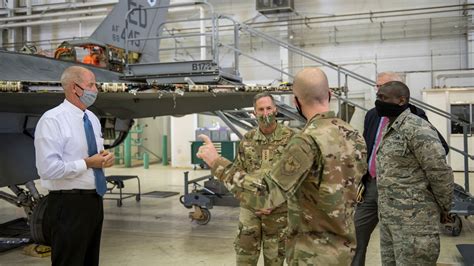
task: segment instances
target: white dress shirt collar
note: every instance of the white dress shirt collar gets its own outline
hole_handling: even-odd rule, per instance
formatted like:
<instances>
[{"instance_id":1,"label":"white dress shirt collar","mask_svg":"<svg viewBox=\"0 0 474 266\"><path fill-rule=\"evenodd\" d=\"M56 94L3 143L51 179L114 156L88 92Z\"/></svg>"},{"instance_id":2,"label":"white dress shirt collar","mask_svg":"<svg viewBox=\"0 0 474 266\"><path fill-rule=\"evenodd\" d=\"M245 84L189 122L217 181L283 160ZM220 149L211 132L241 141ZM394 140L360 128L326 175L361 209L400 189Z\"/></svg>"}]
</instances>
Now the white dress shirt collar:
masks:
<instances>
[{"instance_id":1,"label":"white dress shirt collar","mask_svg":"<svg viewBox=\"0 0 474 266\"><path fill-rule=\"evenodd\" d=\"M67 111L70 111L72 114L80 116L81 118L85 116L84 115L85 111L83 111L79 108L70 102L66 99L64 99L63 104Z\"/></svg>"}]
</instances>

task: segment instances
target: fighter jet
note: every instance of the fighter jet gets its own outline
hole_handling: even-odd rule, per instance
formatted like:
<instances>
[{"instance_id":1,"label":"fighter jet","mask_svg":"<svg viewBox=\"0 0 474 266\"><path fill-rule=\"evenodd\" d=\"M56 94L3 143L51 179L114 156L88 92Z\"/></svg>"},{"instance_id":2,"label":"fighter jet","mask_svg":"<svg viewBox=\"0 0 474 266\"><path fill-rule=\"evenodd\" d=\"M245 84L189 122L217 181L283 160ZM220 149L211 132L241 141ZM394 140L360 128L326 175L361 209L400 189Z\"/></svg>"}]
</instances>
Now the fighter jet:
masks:
<instances>
[{"instance_id":1,"label":"fighter jet","mask_svg":"<svg viewBox=\"0 0 474 266\"><path fill-rule=\"evenodd\" d=\"M95 75L100 89L98 100L91 108L102 120L107 119L115 127L107 129L119 133L111 148L125 138L132 124L132 119L168 115L182 115L209 111L234 109L252 106L252 98L257 92L269 89L265 87L250 87L242 85L236 70L226 70L220 67L215 59L172 63L160 65L157 59L161 36L166 20L168 9L172 7L169 0L120 0L89 39L64 43L56 50L55 58L4 51L0 52L0 124L0 187L8 187L14 194L0 191L0 198L24 209L29 219L32 236L36 242L48 244L48 227L43 214L47 206L43 196L38 193L33 181L38 178L35 164L33 138L36 124L40 116L47 110L59 105L64 97L60 83L60 76L68 66L79 65L89 68ZM177 6L205 5L205 3L193 2ZM77 56L81 52L89 58ZM109 57L104 62L103 54ZM148 36L152 41L144 40ZM224 79L226 85L221 84Z\"/></svg>"}]
</instances>

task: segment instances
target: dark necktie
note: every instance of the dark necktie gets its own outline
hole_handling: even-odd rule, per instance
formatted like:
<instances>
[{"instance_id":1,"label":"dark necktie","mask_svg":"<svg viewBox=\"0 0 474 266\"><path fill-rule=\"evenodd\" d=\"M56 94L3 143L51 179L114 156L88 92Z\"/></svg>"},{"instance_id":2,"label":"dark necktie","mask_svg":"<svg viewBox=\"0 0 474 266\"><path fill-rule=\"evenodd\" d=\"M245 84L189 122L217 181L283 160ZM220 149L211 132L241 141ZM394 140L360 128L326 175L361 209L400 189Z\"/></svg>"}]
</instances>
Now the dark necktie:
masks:
<instances>
[{"instance_id":1,"label":"dark necktie","mask_svg":"<svg viewBox=\"0 0 474 266\"><path fill-rule=\"evenodd\" d=\"M88 156L92 156L98 153L96 141L92 125L89 119L88 118L87 114L84 113L84 117L83 117L85 133L87 142L88 150ZM105 193L107 189L105 176L102 168L93 168L93 172L95 177L95 181L96 189L98 195L103 196Z\"/></svg>"}]
</instances>

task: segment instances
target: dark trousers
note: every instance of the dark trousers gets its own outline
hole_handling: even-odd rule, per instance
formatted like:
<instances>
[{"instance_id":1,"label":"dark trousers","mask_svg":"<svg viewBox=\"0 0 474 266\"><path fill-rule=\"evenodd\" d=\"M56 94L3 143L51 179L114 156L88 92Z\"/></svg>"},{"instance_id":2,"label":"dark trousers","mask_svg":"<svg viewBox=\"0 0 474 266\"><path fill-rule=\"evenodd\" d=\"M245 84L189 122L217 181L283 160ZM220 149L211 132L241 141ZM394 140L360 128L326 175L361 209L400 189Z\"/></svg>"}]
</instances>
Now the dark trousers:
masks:
<instances>
[{"instance_id":1,"label":"dark trousers","mask_svg":"<svg viewBox=\"0 0 474 266\"><path fill-rule=\"evenodd\" d=\"M357 245L355 255L351 265L354 266L365 265L366 254L367 248L371 235L375 228L378 222L378 207L377 203L378 197L377 189L376 180L366 174L363 179L365 187L364 197L364 201L356 206L354 218Z\"/></svg>"},{"instance_id":2,"label":"dark trousers","mask_svg":"<svg viewBox=\"0 0 474 266\"><path fill-rule=\"evenodd\" d=\"M51 222L51 238L52 254L51 258L53 266L73 266L86 265L88 266L99 265L99 256L101 235L103 219L103 198L96 194L56 194L50 193L48 197L48 203L47 214Z\"/></svg>"}]
</instances>

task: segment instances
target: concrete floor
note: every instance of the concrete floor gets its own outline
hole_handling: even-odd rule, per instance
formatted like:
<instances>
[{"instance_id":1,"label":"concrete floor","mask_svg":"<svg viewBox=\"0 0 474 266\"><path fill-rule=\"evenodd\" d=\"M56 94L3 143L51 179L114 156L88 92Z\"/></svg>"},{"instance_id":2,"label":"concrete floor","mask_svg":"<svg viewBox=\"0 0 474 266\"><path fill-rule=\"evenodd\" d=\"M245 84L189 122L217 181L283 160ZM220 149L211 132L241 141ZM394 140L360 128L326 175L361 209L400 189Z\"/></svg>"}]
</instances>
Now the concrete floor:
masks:
<instances>
[{"instance_id":1,"label":"concrete floor","mask_svg":"<svg viewBox=\"0 0 474 266\"><path fill-rule=\"evenodd\" d=\"M233 240L236 233L238 218L238 208L228 207L214 207L211 211L212 218L208 225L203 226L191 223L188 217L189 210L183 207L179 202L179 196L174 196L161 199L145 197L139 202L132 198L124 200L122 208L117 206L115 201L105 201L105 219L103 230L101 253L101 265L235 265L234 260ZM157 165L151 165L149 169L115 167L107 170L106 175L116 174L123 175L131 174L140 176L143 192L158 190L174 191L183 193L183 173L187 169L174 169ZM454 245L464 243L474 243L474 216L463 220L464 226L461 235L457 238L442 233L441 242L441 251L439 263L450 265L462 265L462 258ZM22 254L21 247L4 253L0 253L0 265L50 265L50 259L30 257ZM367 265L380 265L379 240L378 228L376 229L370 243L367 258ZM0 223L24 216L22 210L0 200ZM136 191L136 182L131 180L125 182L125 191ZM206 170L190 171L190 178L194 178L209 174ZM460 173L455 175L459 183L463 184ZM259 265L263 265L261 259Z\"/></svg>"}]
</instances>

